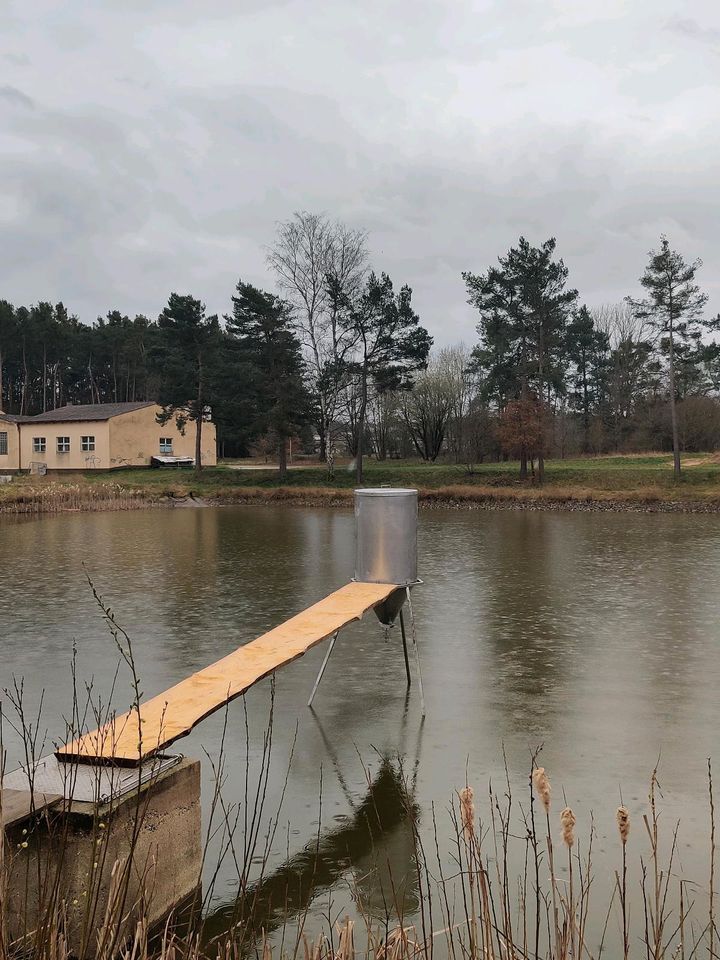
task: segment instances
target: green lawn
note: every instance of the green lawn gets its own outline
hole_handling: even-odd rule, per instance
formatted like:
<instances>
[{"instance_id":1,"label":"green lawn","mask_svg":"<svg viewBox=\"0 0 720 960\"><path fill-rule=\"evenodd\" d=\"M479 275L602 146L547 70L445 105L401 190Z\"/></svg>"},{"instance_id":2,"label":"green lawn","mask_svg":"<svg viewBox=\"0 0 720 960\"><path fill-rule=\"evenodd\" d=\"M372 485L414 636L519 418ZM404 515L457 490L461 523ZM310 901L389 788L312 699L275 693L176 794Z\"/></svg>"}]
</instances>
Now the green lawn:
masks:
<instances>
[{"instance_id":1,"label":"green lawn","mask_svg":"<svg viewBox=\"0 0 720 960\"><path fill-rule=\"evenodd\" d=\"M599 487L606 490L626 489L649 484L669 489L720 483L720 463L709 461L709 455L687 455L688 462L708 458L706 463L686 467L679 485L673 480L672 456L655 454L620 457L604 457L546 461L546 485ZM367 460L365 466L365 485L415 486L425 488L435 488L458 485L499 486L529 486L532 481L520 482L518 462L478 464L471 471L464 465L415 461L383 461ZM119 471L112 474L87 472L83 478L90 482L106 482L110 479L123 485L155 489L178 486L205 490L210 493L220 488L274 487L280 484L276 468L239 470L226 463L216 467L203 469L199 477L192 471L172 469L144 469ZM356 485L355 472L346 465L336 466L334 481L328 481L325 465L318 465L290 471L281 486L351 489Z\"/></svg>"},{"instance_id":2,"label":"green lawn","mask_svg":"<svg viewBox=\"0 0 720 960\"><path fill-rule=\"evenodd\" d=\"M480 464L469 470L463 465L444 463L427 464L419 461L366 461L365 486L412 486L428 492L439 491L438 497L474 499L580 499L664 501L720 501L720 458L711 455L689 454L682 478L678 483L673 477L671 456L651 454L547 461L545 487L539 488L531 481L520 482L518 462ZM349 491L356 485L354 471L347 465L336 465L334 482L328 481L324 465L315 465L291 471L281 485L275 468L242 470L229 463L205 469L197 476L194 471L170 469L138 469L113 472L89 472L79 475L39 478L23 476L0 488L0 507L26 496L62 496L64 490L74 489L73 497L82 499L83 488L93 497L92 487L101 485L96 494L105 497L109 486L135 492L152 500L167 496L183 496L191 492L197 496L230 500L256 493L259 497L270 496L280 487L296 500L304 488L312 488L319 497L333 490Z\"/></svg>"}]
</instances>

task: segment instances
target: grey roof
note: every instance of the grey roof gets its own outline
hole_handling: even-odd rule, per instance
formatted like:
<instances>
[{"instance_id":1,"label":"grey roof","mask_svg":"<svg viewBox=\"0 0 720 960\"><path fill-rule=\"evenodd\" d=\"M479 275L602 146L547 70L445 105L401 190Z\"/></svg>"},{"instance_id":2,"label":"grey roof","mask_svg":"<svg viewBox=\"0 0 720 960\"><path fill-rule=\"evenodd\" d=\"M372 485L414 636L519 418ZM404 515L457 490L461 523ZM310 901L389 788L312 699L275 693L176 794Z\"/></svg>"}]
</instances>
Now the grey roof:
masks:
<instances>
[{"instance_id":1,"label":"grey roof","mask_svg":"<svg viewBox=\"0 0 720 960\"><path fill-rule=\"evenodd\" d=\"M30 417L21 418L23 421L36 423L45 422L94 421L102 421L146 407L156 405L152 400L142 402L135 402L68 405Z\"/></svg>"},{"instance_id":2,"label":"grey roof","mask_svg":"<svg viewBox=\"0 0 720 960\"><path fill-rule=\"evenodd\" d=\"M29 419L28 417L14 414L7 413L0 409L0 420L3 420L7 422L23 422Z\"/></svg>"}]
</instances>

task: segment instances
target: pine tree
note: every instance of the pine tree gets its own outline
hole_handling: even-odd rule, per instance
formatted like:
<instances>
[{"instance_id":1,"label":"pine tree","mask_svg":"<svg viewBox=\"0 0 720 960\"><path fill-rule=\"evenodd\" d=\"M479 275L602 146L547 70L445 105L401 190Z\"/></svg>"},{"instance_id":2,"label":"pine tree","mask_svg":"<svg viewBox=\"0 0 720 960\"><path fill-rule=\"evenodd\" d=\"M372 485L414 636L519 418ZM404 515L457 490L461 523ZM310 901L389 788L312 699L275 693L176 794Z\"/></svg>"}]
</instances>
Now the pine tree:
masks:
<instances>
[{"instance_id":1,"label":"pine tree","mask_svg":"<svg viewBox=\"0 0 720 960\"><path fill-rule=\"evenodd\" d=\"M395 295L390 277L384 273L379 277L371 272L362 294L353 306L339 318L339 322L354 344L355 355L349 366L357 381L356 440L356 478L358 485L363 482L364 439L370 388L372 384L378 393L409 388L412 384L412 374L426 367L433 337L419 323L419 318L412 308L412 290L406 285Z\"/></svg>"},{"instance_id":2,"label":"pine tree","mask_svg":"<svg viewBox=\"0 0 720 960\"><path fill-rule=\"evenodd\" d=\"M197 471L202 470L202 422L211 399L211 387L220 339L220 331L217 316L206 317L204 303L191 296L172 293L165 308L158 318L159 337L153 351L152 361L160 376L159 402L164 407L160 422L164 424L174 417L179 429L183 430L187 422L195 422L195 466Z\"/></svg>"},{"instance_id":3,"label":"pine tree","mask_svg":"<svg viewBox=\"0 0 720 960\"><path fill-rule=\"evenodd\" d=\"M566 343L566 327L577 297L577 290L566 289L568 271L562 260L553 260L556 242L552 237L535 248L522 236L513 248L483 275L463 273L470 303L480 312L481 318L477 328L482 342L476 356L479 364L485 363L485 372L497 386L498 394L506 402L510 399L536 400L539 406L539 423L543 435L538 452L538 482L544 481L546 408L552 393L562 394L567 363ZM527 463L524 456L521 460L521 477L527 476Z\"/></svg>"},{"instance_id":4,"label":"pine tree","mask_svg":"<svg viewBox=\"0 0 720 960\"><path fill-rule=\"evenodd\" d=\"M640 282L649 295L643 300L627 299L637 316L648 321L656 331L661 352L667 360L673 445L674 475L677 480L681 475L681 460L676 402L678 397L678 368L690 343L699 341L699 332L702 325L702 312L707 300L707 295L701 292L695 280L696 273L702 264L699 259L688 265L681 254L671 249L667 237L662 236L660 249L649 253L650 259Z\"/></svg>"},{"instance_id":5,"label":"pine tree","mask_svg":"<svg viewBox=\"0 0 720 960\"><path fill-rule=\"evenodd\" d=\"M567 328L567 357L573 368L571 374L571 384L573 389L571 398L575 407L581 413L583 429L583 452L588 452L590 448L590 423L592 410L600 407L608 369L610 345L608 334L596 328L593 317L587 307L583 305L574 315Z\"/></svg>"},{"instance_id":6,"label":"pine tree","mask_svg":"<svg viewBox=\"0 0 720 960\"><path fill-rule=\"evenodd\" d=\"M5 370L13 355L18 336L17 324L13 305L7 301L0 299L0 411L11 409L9 391L6 387Z\"/></svg>"},{"instance_id":7,"label":"pine tree","mask_svg":"<svg viewBox=\"0 0 720 960\"><path fill-rule=\"evenodd\" d=\"M239 281L233 299L233 313L226 318L228 335L238 344L238 362L245 364L253 380L252 391L255 401L255 428L257 432L271 432L277 440L279 471L281 479L287 475L287 441L305 425L310 413L309 397L303 381L304 369L300 344L293 330L291 309L285 301L250 284Z\"/></svg>"}]
</instances>

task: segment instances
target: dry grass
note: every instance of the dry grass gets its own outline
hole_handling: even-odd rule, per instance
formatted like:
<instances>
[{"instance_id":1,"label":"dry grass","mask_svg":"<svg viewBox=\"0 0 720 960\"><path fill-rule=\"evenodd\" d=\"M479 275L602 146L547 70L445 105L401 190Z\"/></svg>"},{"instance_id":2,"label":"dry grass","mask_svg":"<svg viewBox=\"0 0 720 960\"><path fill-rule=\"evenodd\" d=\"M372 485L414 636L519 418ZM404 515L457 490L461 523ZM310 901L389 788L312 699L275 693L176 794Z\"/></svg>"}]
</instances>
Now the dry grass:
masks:
<instances>
[{"instance_id":1,"label":"dry grass","mask_svg":"<svg viewBox=\"0 0 720 960\"><path fill-rule=\"evenodd\" d=\"M421 463L417 461L367 461L366 485L417 487L423 505L484 509L535 509L679 511L710 512L720 510L720 454L710 454L687 458L681 482L674 481L668 455L645 454L548 461L544 487L518 479L517 463L484 463L470 468L454 463ZM305 470L291 471L281 484L274 469L241 471L225 466L204 469L199 476L190 471L133 469L112 474L92 472L70 476L40 478L20 476L0 488L0 513L31 513L110 509L132 509L140 505L172 504L189 497L212 503L282 503L302 505L348 506L355 483L352 471L340 470L331 482L323 466L310 464Z\"/></svg>"},{"instance_id":2,"label":"dry grass","mask_svg":"<svg viewBox=\"0 0 720 960\"><path fill-rule=\"evenodd\" d=\"M151 506L170 506L197 503L234 504L282 504L300 506L351 507L353 500L353 489L315 486L218 486L197 496L197 487L180 483L164 490L127 487L117 483L92 484L52 482L41 486L25 486L14 495L0 498L0 514L17 515L114 510L133 510ZM671 497L669 490L656 485L645 485L633 488L608 490L581 486L513 486L457 485L418 489L420 506L474 509L574 510L672 512L720 512L720 490L686 490Z\"/></svg>"},{"instance_id":3,"label":"dry grass","mask_svg":"<svg viewBox=\"0 0 720 960\"><path fill-rule=\"evenodd\" d=\"M419 487L419 505L426 507L480 508L489 509L569 509L612 510L653 510L703 512L720 511L720 490L714 490L695 497L669 497L667 490L655 485L647 485L627 490L610 490L571 486L534 487L530 486L504 487L459 484L433 488ZM215 492L211 501L223 504L265 504L282 503L292 505L329 506L350 506L353 501L353 490L306 486L284 487L259 487L220 488Z\"/></svg>"},{"instance_id":4,"label":"dry grass","mask_svg":"<svg viewBox=\"0 0 720 960\"><path fill-rule=\"evenodd\" d=\"M16 491L7 492L0 500L0 513L12 514L16 515L73 512L89 512L109 510L132 510L146 507L153 501L144 490L125 486L112 482L91 485L80 482L71 482L52 481L32 484L24 484Z\"/></svg>"}]
</instances>

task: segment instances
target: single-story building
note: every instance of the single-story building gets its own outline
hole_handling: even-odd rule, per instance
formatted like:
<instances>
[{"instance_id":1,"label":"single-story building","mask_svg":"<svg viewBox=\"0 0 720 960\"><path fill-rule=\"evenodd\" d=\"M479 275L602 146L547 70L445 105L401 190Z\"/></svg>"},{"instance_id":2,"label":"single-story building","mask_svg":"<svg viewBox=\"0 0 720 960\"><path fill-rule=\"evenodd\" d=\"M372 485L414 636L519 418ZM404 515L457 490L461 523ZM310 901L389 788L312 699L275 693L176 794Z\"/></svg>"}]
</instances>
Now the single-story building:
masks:
<instances>
[{"instance_id":1,"label":"single-story building","mask_svg":"<svg viewBox=\"0 0 720 960\"><path fill-rule=\"evenodd\" d=\"M43 466L48 470L111 469L138 466L149 466L154 456L195 458L195 423L187 422L183 433L178 429L175 416L162 426L156 419L162 408L154 402L128 402L81 405L69 405L34 416L19 416L0 412L0 472L36 469ZM202 425L202 463L214 466L217 462L215 425L207 418Z\"/></svg>"}]
</instances>

